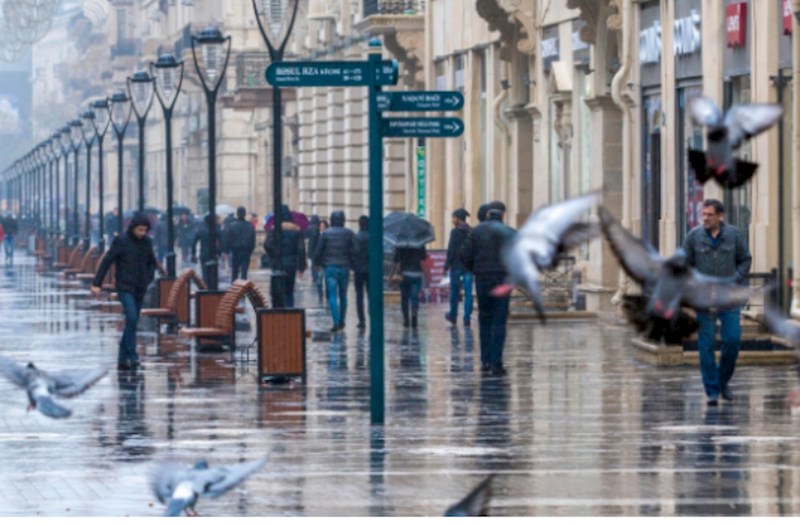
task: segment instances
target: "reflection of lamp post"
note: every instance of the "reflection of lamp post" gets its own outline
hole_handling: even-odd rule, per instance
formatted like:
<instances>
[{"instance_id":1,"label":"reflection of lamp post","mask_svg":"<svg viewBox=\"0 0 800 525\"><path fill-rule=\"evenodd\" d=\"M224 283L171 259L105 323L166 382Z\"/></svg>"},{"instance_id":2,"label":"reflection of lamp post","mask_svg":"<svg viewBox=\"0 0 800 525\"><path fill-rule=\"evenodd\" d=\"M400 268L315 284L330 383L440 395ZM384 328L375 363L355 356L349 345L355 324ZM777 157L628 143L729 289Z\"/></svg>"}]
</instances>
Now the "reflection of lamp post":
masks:
<instances>
[{"instance_id":1,"label":"reflection of lamp post","mask_svg":"<svg viewBox=\"0 0 800 525\"><path fill-rule=\"evenodd\" d=\"M60 129L60 143L63 154L64 162L64 197L62 202L64 207L64 228L63 232L65 239L64 238L65 244L70 233L69 224L69 172L68 168L69 164L69 154L71 149L70 128L69 126L65 126Z\"/></svg>"},{"instance_id":2,"label":"reflection of lamp post","mask_svg":"<svg viewBox=\"0 0 800 525\"><path fill-rule=\"evenodd\" d=\"M81 115L82 126L81 130L86 150L86 173L85 202L84 251L88 250L91 245L91 212L90 208L91 194L91 154L93 145L96 138L96 132L94 127L95 113L90 109Z\"/></svg>"},{"instance_id":3,"label":"reflection of lamp post","mask_svg":"<svg viewBox=\"0 0 800 525\"><path fill-rule=\"evenodd\" d=\"M137 71L133 76L128 78L127 82L128 86L128 94L132 103L133 110L136 116L139 130L138 184L139 194L138 206L139 212L144 212L145 196L144 179L145 169L144 165L145 159L145 124L148 113L152 105L154 94L154 79L145 71Z\"/></svg>"},{"instance_id":4,"label":"reflection of lamp post","mask_svg":"<svg viewBox=\"0 0 800 525\"><path fill-rule=\"evenodd\" d=\"M123 142L130 118L132 110L130 98L123 92L121 91L114 94L109 100L111 119L115 135L118 141L118 198L117 237L121 236L123 229Z\"/></svg>"},{"instance_id":5,"label":"reflection of lamp post","mask_svg":"<svg viewBox=\"0 0 800 525\"><path fill-rule=\"evenodd\" d=\"M273 87L273 185L274 223L273 241L274 251L271 290L273 307L280 308L285 306L285 298L284 271L282 265L281 243L282 233L281 217L282 203L282 154L281 92L279 87ZM285 48L294 25L299 5L298 0L252 0L257 22L268 49L271 63L282 61Z\"/></svg>"},{"instance_id":6,"label":"reflection of lamp post","mask_svg":"<svg viewBox=\"0 0 800 525\"><path fill-rule=\"evenodd\" d=\"M210 216L214 217L216 213L216 120L215 107L218 91L222 83L229 59L231 47L231 36L224 37L216 27L208 27L201 32L199 36L192 35L192 49L195 66L205 92L207 101L208 129L208 206ZM210 290L218 290L217 234L215 221L209 229L209 259L203 262L206 268L205 275ZM196 49L198 43L201 50L201 58L199 61ZM225 53L223 61L223 50Z\"/></svg>"},{"instance_id":7,"label":"reflection of lamp post","mask_svg":"<svg viewBox=\"0 0 800 525\"><path fill-rule=\"evenodd\" d=\"M96 116L93 122L94 129L97 136L98 146L98 180L99 184L98 188L99 198L98 207L99 221L99 235L98 252L102 254L105 250L104 207L104 167L103 148L104 138L110 124L111 118L110 107L107 99L99 99L91 104Z\"/></svg>"},{"instance_id":8,"label":"reflection of lamp post","mask_svg":"<svg viewBox=\"0 0 800 525\"><path fill-rule=\"evenodd\" d=\"M184 66L183 61L178 62L173 54L162 54L155 63L151 63L151 69L154 73L156 94L164 113L166 140L167 230L167 274L168 278L174 278L176 273L174 246L173 193L172 146L172 136L171 123L174 107L183 82Z\"/></svg>"},{"instance_id":9,"label":"reflection of lamp post","mask_svg":"<svg viewBox=\"0 0 800 525\"><path fill-rule=\"evenodd\" d=\"M73 221L72 236L72 245L75 246L79 241L80 234L79 227L78 197L79 189L79 169L78 154L82 140L82 121L77 119L70 122L70 137L74 159L74 169L73 204L72 217Z\"/></svg>"}]
</instances>

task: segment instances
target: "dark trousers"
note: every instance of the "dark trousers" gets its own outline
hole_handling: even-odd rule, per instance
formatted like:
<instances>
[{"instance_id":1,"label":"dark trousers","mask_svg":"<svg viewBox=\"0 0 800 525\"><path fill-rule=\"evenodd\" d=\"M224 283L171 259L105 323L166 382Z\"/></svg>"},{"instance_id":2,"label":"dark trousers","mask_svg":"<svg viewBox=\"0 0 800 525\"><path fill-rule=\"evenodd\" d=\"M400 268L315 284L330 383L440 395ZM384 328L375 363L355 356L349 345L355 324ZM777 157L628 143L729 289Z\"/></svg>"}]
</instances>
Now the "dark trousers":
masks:
<instances>
[{"instance_id":1,"label":"dark trousers","mask_svg":"<svg viewBox=\"0 0 800 525\"><path fill-rule=\"evenodd\" d=\"M232 276L232 282L236 281L240 276L242 280L247 278L251 253L248 251L232 251L232 268L231 272Z\"/></svg>"},{"instance_id":2,"label":"dark trousers","mask_svg":"<svg viewBox=\"0 0 800 525\"><path fill-rule=\"evenodd\" d=\"M286 270L286 274L284 282L285 284L285 303L287 308L294 308L295 300L294 302L294 297L296 278L297 272L295 268L291 268Z\"/></svg>"},{"instance_id":3,"label":"dark trousers","mask_svg":"<svg viewBox=\"0 0 800 525\"><path fill-rule=\"evenodd\" d=\"M120 363L131 362L138 363L139 359L136 349L136 333L140 312L142 307L143 299L129 292L118 291L119 300L123 308L125 319L125 328L119 345L118 362Z\"/></svg>"},{"instance_id":4,"label":"dark trousers","mask_svg":"<svg viewBox=\"0 0 800 525\"><path fill-rule=\"evenodd\" d=\"M357 312L360 324L365 324L366 320L364 299L365 295L368 290L368 273L354 273L354 281L356 297L356 304Z\"/></svg>"},{"instance_id":5,"label":"dark trousers","mask_svg":"<svg viewBox=\"0 0 800 525\"><path fill-rule=\"evenodd\" d=\"M698 336L698 348L700 356L700 365L705 391L708 397L713 398L718 397L722 390L726 387L734 372L736 361L739 351L741 337L740 314L739 307L727 310L720 310L714 315L708 312L697 312L697 321L699 325ZM714 352L716 345L716 318L720 319L721 329L721 352L719 365L716 364Z\"/></svg>"},{"instance_id":6,"label":"dark trousers","mask_svg":"<svg viewBox=\"0 0 800 525\"><path fill-rule=\"evenodd\" d=\"M479 314L479 322L481 357L481 364L492 368L501 368L504 345L506 337L506 328L509 312L510 297L499 298L491 295L491 290L505 282L503 276L487 276L475 275Z\"/></svg>"},{"instance_id":7,"label":"dark trousers","mask_svg":"<svg viewBox=\"0 0 800 525\"><path fill-rule=\"evenodd\" d=\"M401 297L401 305L404 321L408 322L409 316L409 306L410 306L412 318L416 318L419 306L419 296L422 286L423 281L421 276L413 276L403 275L403 279L400 285Z\"/></svg>"},{"instance_id":8,"label":"dark trousers","mask_svg":"<svg viewBox=\"0 0 800 525\"><path fill-rule=\"evenodd\" d=\"M181 251L182 265L186 265L190 263L191 257L191 245L180 245Z\"/></svg>"}]
</instances>

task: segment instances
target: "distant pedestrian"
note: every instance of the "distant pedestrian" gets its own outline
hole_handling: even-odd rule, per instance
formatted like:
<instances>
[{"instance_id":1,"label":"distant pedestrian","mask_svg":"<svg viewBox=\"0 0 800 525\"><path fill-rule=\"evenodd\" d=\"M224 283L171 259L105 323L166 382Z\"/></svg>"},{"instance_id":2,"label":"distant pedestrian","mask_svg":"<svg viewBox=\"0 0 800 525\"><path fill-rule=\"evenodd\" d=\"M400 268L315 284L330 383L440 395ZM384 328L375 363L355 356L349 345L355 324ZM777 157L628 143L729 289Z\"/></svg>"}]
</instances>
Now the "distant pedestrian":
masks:
<instances>
[{"instance_id":1,"label":"distant pedestrian","mask_svg":"<svg viewBox=\"0 0 800 525\"><path fill-rule=\"evenodd\" d=\"M281 225L282 229L280 269L285 273L285 305L289 308L294 308L294 293L297 274L301 277L307 268L304 234L294 221L292 213L287 205L283 205L281 214L282 218ZM276 250L274 235L274 228L268 232L264 247L273 262L273 268L277 267Z\"/></svg>"},{"instance_id":2,"label":"distant pedestrian","mask_svg":"<svg viewBox=\"0 0 800 525\"><path fill-rule=\"evenodd\" d=\"M466 269L459 256L461 246L471 232L471 228L466 221L470 215L465 209L461 208L454 211L452 215L453 228L450 234L447 251L447 257L444 268L445 273L449 271L450 285L450 310L445 315L446 320L455 325L458 317L458 307L463 280L464 298L464 315L463 320L465 328L471 325L471 315L473 307L473 274Z\"/></svg>"},{"instance_id":3,"label":"distant pedestrian","mask_svg":"<svg viewBox=\"0 0 800 525\"><path fill-rule=\"evenodd\" d=\"M226 263L231 271L233 267L233 259L231 247L227 245L227 232L228 228L236 219L233 213L229 213L223 220L221 228L222 232L220 251L223 259Z\"/></svg>"},{"instance_id":4,"label":"distant pedestrian","mask_svg":"<svg viewBox=\"0 0 800 525\"><path fill-rule=\"evenodd\" d=\"M259 219L258 214L254 213L250 213L250 217L249 221L253 226L256 230L259 226Z\"/></svg>"},{"instance_id":5,"label":"distant pedestrian","mask_svg":"<svg viewBox=\"0 0 800 525\"><path fill-rule=\"evenodd\" d=\"M487 206L485 221L473 228L461 246L459 256L466 269L474 274L478 301L481 356L481 370L492 375L505 375L503 364L503 354L509 310L510 296L496 297L491 294L492 290L505 282L507 271L502 260L502 251L516 231L502 223L505 206L498 201Z\"/></svg>"},{"instance_id":6,"label":"distant pedestrian","mask_svg":"<svg viewBox=\"0 0 800 525\"><path fill-rule=\"evenodd\" d=\"M111 265L115 265L115 280L118 298L123 307L126 325L119 345L118 360L118 369L128 370L139 366L139 358L136 348L136 331L143 300L148 287L154 278L154 273L158 265L154 255L152 243L147 234L151 226L148 217L136 213L124 235L115 239L104 257L92 283L91 290L95 295L99 295L104 278Z\"/></svg>"},{"instance_id":7,"label":"distant pedestrian","mask_svg":"<svg viewBox=\"0 0 800 525\"><path fill-rule=\"evenodd\" d=\"M157 248L157 256L158 260L161 264L165 264L165 262L168 250L168 222L166 214L158 214L158 220L155 231L155 240Z\"/></svg>"},{"instance_id":8,"label":"distant pedestrian","mask_svg":"<svg viewBox=\"0 0 800 525\"><path fill-rule=\"evenodd\" d=\"M190 260L191 249L193 244L196 232L196 228L194 220L185 212L180 214L180 218L176 226L176 231L177 243L181 250L182 260L182 265L186 265Z\"/></svg>"},{"instance_id":9,"label":"distant pedestrian","mask_svg":"<svg viewBox=\"0 0 800 525\"><path fill-rule=\"evenodd\" d=\"M246 219L246 209L241 206L237 209L236 218L229 222L224 231L224 243L231 255L231 282L236 281L240 277L247 280L250 259L255 248L255 230L251 223Z\"/></svg>"},{"instance_id":10,"label":"distant pedestrian","mask_svg":"<svg viewBox=\"0 0 800 525\"><path fill-rule=\"evenodd\" d=\"M13 258L15 249L16 238L18 233L19 227L18 222L12 214L9 214L2 223L5 235L2 244L4 250L6 262L13 262Z\"/></svg>"},{"instance_id":11,"label":"distant pedestrian","mask_svg":"<svg viewBox=\"0 0 800 525\"><path fill-rule=\"evenodd\" d=\"M401 298L401 307L403 318L403 327L417 328L418 322L419 296L422 288L424 275L422 266L422 262L428 257L424 246L419 248L405 247L399 247L395 250L393 275L401 276L402 280L400 284Z\"/></svg>"},{"instance_id":12,"label":"distant pedestrian","mask_svg":"<svg viewBox=\"0 0 800 525\"><path fill-rule=\"evenodd\" d=\"M210 237L211 227L216 228L216 244L218 249L220 244L221 230L217 220L217 216L209 213L205 217L203 223L197 228L192 246L192 262L197 264L197 245L200 244L200 261L203 278L207 283L209 279L207 263L211 258L211 250Z\"/></svg>"},{"instance_id":13,"label":"distant pedestrian","mask_svg":"<svg viewBox=\"0 0 800 525\"><path fill-rule=\"evenodd\" d=\"M358 328L365 328L366 324L365 305L365 293L368 289L369 265L369 217L363 214L359 219L359 230L356 234L356 253L353 263L354 280L356 297L356 304L359 321Z\"/></svg>"},{"instance_id":14,"label":"distant pedestrian","mask_svg":"<svg viewBox=\"0 0 800 525\"><path fill-rule=\"evenodd\" d=\"M115 207L111 213L106 215L105 220L105 231L107 238L107 246L110 246L112 244L113 240L118 234L119 222L120 218L119 213L119 209Z\"/></svg>"},{"instance_id":15,"label":"distant pedestrian","mask_svg":"<svg viewBox=\"0 0 800 525\"><path fill-rule=\"evenodd\" d=\"M347 289L349 281L349 272L355 252L355 234L345 226L345 215L343 211L334 211L331 215L331 227L322 231L315 249L314 262L315 266L324 268L326 285L333 323L332 332L342 330L345 326L347 303Z\"/></svg>"}]
</instances>

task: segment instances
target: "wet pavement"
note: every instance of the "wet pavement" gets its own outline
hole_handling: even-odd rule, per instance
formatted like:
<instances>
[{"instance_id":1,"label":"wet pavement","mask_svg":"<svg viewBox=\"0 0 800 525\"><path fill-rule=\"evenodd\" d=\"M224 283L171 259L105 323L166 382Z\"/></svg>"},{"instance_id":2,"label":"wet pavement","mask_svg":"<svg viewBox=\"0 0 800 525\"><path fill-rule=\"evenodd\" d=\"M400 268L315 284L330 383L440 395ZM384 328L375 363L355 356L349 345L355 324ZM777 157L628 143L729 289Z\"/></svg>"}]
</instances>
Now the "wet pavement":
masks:
<instances>
[{"instance_id":1,"label":"wet pavement","mask_svg":"<svg viewBox=\"0 0 800 525\"><path fill-rule=\"evenodd\" d=\"M149 490L148 479L155 462L169 457L189 464L204 456L212 466L271 456L267 467L235 490L218 499L201 501L196 508L204 516L273 516L439 515L491 472L496 474L491 514L519 516L615 515L632 516L734 515L797 515L800 511L800 415L791 415L785 395L798 381L793 366L740 367L732 384L736 402L707 409L696 367L658 368L636 362L627 329L597 321L511 322L505 360L508 377L481 378L476 313L472 329L451 329L443 317L445 305L422 305L419 330L402 329L398 305L386 305L387 423L382 430L370 427L368 341L357 329L352 291L346 331L329 339L308 341L308 383L257 387L255 351L201 353L167 335L156 341L153 322L140 328L140 348L145 366L139 374L113 372L85 394L64 402L75 411L69 420L51 420L36 412L26 413L26 394L0 377L0 516L156 516L164 511ZM87 309L81 290L58 288L56 274L35 274L33 260L19 256L12 267L0 267L0 353L21 363L31 360L45 370L80 369L115 364L121 316ZM307 325L320 334L330 327L330 318L311 293L307 274L300 285L299 302L309 308ZM257 270L252 277L267 291L267 273ZM238 342L253 341L254 333L239 333Z\"/></svg>"}]
</instances>

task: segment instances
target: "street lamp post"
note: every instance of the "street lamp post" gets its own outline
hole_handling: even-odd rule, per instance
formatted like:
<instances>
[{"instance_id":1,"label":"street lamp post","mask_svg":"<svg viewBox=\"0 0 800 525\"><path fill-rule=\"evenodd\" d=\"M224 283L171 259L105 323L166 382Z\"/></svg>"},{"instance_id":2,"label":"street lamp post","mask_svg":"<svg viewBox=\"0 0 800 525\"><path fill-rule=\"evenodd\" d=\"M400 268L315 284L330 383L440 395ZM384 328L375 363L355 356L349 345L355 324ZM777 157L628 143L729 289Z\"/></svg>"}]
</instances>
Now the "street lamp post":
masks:
<instances>
[{"instance_id":1,"label":"street lamp post","mask_svg":"<svg viewBox=\"0 0 800 525\"><path fill-rule=\"evenodd\" d=\"M171 123L174 107L182 84L184 72L184 65L183 61L178 62L173 54L162 54L155 63L151 63L151 70L155 79L155 92L164 113L166 140L167 230L167 274L168 278L174 278L176 274L174 246L173 197L172 141L172 134Z\"/></svg>"},{"instance_id":2,"label":"street lamp post","mask_svg":"<svg viewBox=\"0 0 800 525\"><path fill-rule=\"evenodd\" d=\"M285 274L282 264L281 252L282 232L281 217L282 201L282 123L281 91L279 87L273 87L272 92L273 114L273 182L274 225L273 240L274 251L271 290L273 307L280 308L285 307ZM271 62L280 62L283 58L284 52L294 25L299 5L298 0L252 0L257 22L269 52ZM287 13L289 18L287 23Z\"/></svg>"},{"instance_id":3,"label":"street lamp post","mask_svg":"<svg viewBox=\"0 0 800 525\"><path fill-rule=\"evenodd\" d=\"M105 135L109 127L111 120L110 106L107 99L99 99L91 104L96 116L92 123L97 137L98 145L98 193L99 235L98 252L102 254L105 250L104 201L104 153L103 148Z\"/></svg>"},{"instance_id":4,"label":"street lamp post","mask_svg":"<svg viewBox=\"0 0 800 525\"><path fill-rule=\"evenodd\" d=\"M72 235L72 246L77 245L80 240L79 215L78 207L79 181L79 169L78 154L82 140L82 122L78 118L70 122L70 136L74 160L73 197L73 203L72 218L73 222Z\"/></svg>"},{"instance_id":5,"label":"street lamp post","mask_svg":"<svg viewBox=\"0 0 800 525\"><path fill-rule=\"evenodd\" d=\"M208 128L208 201L209 214L214 217L216 213L216 119L215 106L219 89L222 84L230 56L231 44L231 36L224 37L216 27L208 27L198 35L192 35L192 50L195 66L206 96L207 104ZM217 234L215 220L209 230L209 259L205 261L207 284L210 290L218 290ZM199 58L196 49L199 43L201 53Z\"/></svg>"},{"instance_id":6,"label":"street lamp post","mask_svg":"<svg viewBox=\"0 0 800 525\"><path fill-rule=\"evenodd\" d=\"M84 245L84 251L88 251L91 246L91 209L90 205L91 197L91 158L92 148L96 138L96 132L94 127L95 113L90 109L81 115L82 126L81 130L83 139L85 144L86 154L85 206Z\"/></svg>"},{"instance_id":7,"label":"street lamp post","mask_svg":"<svg viewBox=\"0 0 800 525\"><path fill-rule=\"evenodd\" d=\"M60 129L60 146L63 152L64 164L64 171L63 175L64 181L64 196L63 200L64 212L64 228L63 232L64 236L64 243L68 245L68 238L70 233L69 222L69 153L71 149L70 128L69 126L65 126Z\"/></svg>"},{"instance_id":8,"label":"street lamp post","mask_svg":"<svg viewBox=\"0 0 800 525\"><path fill-rule=\"evenodd\" d=\"M123 229L123 143L126 131L129 123L132 110L130 98L122 90L113 95L109 100L110 111L113 130L118 142L118 205L117 237L121 237Z\"/></svg>"},{"instance_id":9,"label":"street lamp post","mask_svg":"<svg viewBox=\"0 0 800 525\"><path fill-rule=\"evenodd\" d=\"M154 94L154 79L145 71L137 71L133 76L127 78L128 95L131 100L133 109L137 119L139 135L138 180L139 197L138 195L138 206L139 212L143 212L145 204L145 186L144 182L145 172L145 125L147 116L152 105Z\"/></svg>"}]
</instances>

